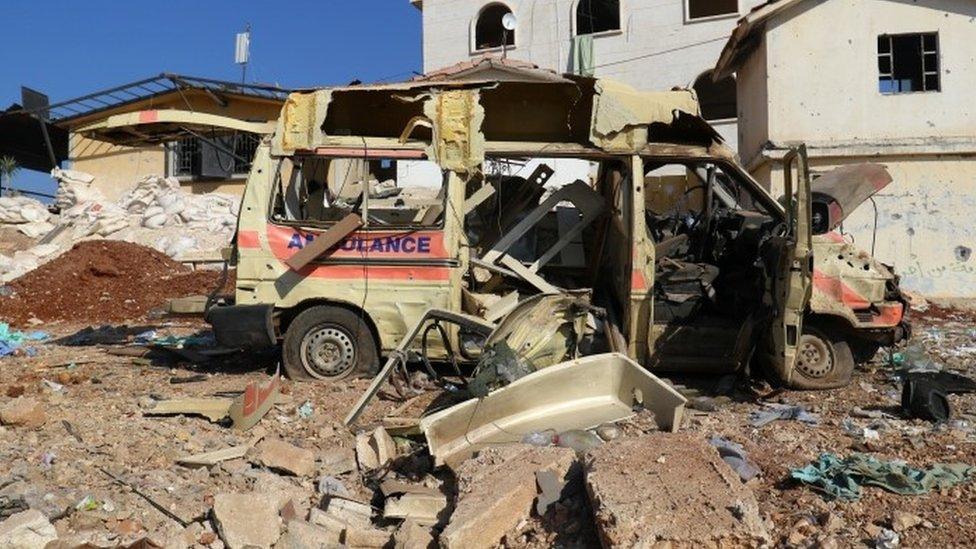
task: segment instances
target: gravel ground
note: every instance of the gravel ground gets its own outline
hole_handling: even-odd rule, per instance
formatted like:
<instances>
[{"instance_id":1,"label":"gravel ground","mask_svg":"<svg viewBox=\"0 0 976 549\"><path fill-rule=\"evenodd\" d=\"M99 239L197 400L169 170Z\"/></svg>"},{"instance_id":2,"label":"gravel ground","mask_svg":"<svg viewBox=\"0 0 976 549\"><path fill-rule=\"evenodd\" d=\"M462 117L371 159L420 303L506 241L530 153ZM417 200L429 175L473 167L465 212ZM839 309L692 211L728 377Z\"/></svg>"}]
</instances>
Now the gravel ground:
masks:
<instances>
[{"instance_id":1,"label":"gravel ground","mask_svg":"<svg viewBox=\"0 0 976 549\"><path fill-rule=\"evenodd\" d=\"M238 432L198 417L146 417L139 405L147 399L204 396L241 390L251 381L266 380L276 365L274 355L233 355L201 366L174 359L147 360L107 354L101 345L66 346L63 339L37 344L37 355L0 358L0 409L18 397L40 402L47 418L41 427L0 426L0 505L6 492L24 493L47 513L61 537L74 543L90 542L109 547L147 537L172 547L198 545L221 546L208 515L215 494L230 491L293 491L309 505L318 503L315 481L324 472L325 455L351 455L356 439L340 421L369 383L365 380L350 380L331 385L283 382L283 397L254 430ZM976 547L976 484L970 483L920 496L900 496L867 486L858 502L828 501L809 488L789 481L789 469L806 465L824 451L844 456L857 451L925 466L938 462L976 463L976 395L953 396L954 421L940 426L902 417L898 406L900 389L884 352L858 372L849 388L826 392L776 391L761 382L740 379L726 395L711 394L703 410L690 410L683 430L709 437L715 433L744 446L763 473L747 484L754 492L776 547L872 547L880 529L896 527L903 547ZM274 437L315 452L320 464L316 474L304 477L283 476L252 465L247 459L232 460L211 468L191 469L174 463L181 456L247 443L259 436ZM914 316L915 340L937 364L972 375L976 315L932 307ZM505 537L504 545L513 547L590 546L597 544L585 495L568 499L542 517L533 517ZM760 428L751 427L748 415L766 402L800 404L819 415L819 425L779 420ZM404 406L385 393L371 405L360 424L373 425L393 409L399 417L419 413L434 396L431 392ZM335 474L355 498L375 503L372 480L354 471ZM131 325L123 334L130 336L154 327L160 335L188 335L206 327L196 322ZM121 477L191 526L185 528L112 479L105 471ZM651 429L652 421L643 413L622 423L623 436L637 436ZM435 486L452 482L447 474L426 475L419 465L412 476ZM875 440L845 431L843 421L879 432ZM58 337L69 336L86 326L61 324L46 327ZM854 409L889 413L888 420L852 416ZM203 381L172 385L170 378L205 373ZM919 523L903 529L894 517L919 517ZM298 411L308 401L312 412L308 418ZM95 503L75 509L89 495ZM647 456L633 456L637 468Z\"/></svg>"}]
</instances>

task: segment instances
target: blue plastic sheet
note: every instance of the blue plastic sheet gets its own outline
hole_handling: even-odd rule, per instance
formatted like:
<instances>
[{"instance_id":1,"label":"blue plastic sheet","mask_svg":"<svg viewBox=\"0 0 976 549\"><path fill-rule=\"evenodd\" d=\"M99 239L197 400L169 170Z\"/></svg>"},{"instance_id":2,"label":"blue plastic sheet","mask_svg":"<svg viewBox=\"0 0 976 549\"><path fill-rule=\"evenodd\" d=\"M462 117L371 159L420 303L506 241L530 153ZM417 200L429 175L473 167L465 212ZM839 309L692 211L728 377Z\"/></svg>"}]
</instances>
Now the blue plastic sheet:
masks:
<instances>
[{"instance_id":1,"label":"blue plastic sheet","mask_svg":"<svg viewBox=\"0 0 976 549\"><path fill-rule=\"evenodd\" d=\"M11 355L24 346L25 342L36 341L41 341L48 338L48 333L41 331L23 332L12 330L7 323L0 323L0 357ZM23 350L31 357L37 352L32 348L28 347Z\"/></svg>"}]
</instances>

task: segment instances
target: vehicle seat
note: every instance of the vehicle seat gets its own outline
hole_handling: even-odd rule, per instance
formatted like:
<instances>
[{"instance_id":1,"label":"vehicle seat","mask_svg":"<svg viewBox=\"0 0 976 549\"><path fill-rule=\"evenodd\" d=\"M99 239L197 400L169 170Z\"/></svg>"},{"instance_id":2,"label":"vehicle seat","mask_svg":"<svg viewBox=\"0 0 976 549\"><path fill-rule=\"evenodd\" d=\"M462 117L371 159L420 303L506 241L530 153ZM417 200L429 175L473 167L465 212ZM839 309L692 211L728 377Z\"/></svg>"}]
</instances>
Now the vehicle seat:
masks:
<instances>
[{"instance_id":1,"label":"vehicle seat","mask_svg":"<svg viewBox=\"0 0 976 549\"><path fill-rule=\"evenodd\" d=\"M658 263L658 267L655 274L655 292L654 323L664 323L689 318L693 316L714 299L715 291L713 284L720 272L718 267L708 264L688 263L667 259Z\"/></svg>"}]
</instances>

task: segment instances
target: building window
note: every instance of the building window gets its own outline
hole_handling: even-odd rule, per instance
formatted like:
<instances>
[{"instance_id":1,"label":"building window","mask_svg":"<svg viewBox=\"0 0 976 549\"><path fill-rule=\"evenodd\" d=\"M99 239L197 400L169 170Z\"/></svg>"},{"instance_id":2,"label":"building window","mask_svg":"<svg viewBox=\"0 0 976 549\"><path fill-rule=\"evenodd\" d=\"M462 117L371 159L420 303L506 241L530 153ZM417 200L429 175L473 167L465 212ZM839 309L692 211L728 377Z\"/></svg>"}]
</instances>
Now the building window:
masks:
<instances>
[{"instance_id":1,"label":"building window","mask_svg":"<svg viewBox=\"0 0 976 549\"><path fill-rule=\"evenodd\" d=\"M879 91L884 94L890 94L931 91L940 91L939 48L937 33L917 33L898 35L883 35L878 37Z\"/></svg>"},{"instance_id":2,"label":"building window","mask_svg":"<svg viewBox=\"0 0 976 549\"><path fill-rule=\"evenodd\" d=\"M475 27L475 50L483 50L514 45L515 41L514 30L505 29L502 21L504 16L512 13L508 7L502 4L494 3L483 8L478 17Z\"/></svg>"},{"instance_id":3,"label":"building window","mask_svg":"<svg viewBox=\"0 0 976 549\"><path fill-rule=\"evenodd\" d=\"M619 0L579 0L576 10L576 35L583 35L620 30L621 24Z\"/></svg>"},{"instance_id":4,"label":"building window","mask_svg":"<svg viewBox=\"0 0 976 549\"><path fill-rule=\"evenodd\" d=\"M248 174L260 139L258 135L247 133L239 133L233 135L215 137L206 141L195 137L184 138L176 141L171 148L173 176L208 178L228 178ZM231 150L235 151L233 155L227 153ZM220 144L219 148L212 143Z\"/></svg>"},{"instance_id":5,"label":"building window","mask_svg":"<svg viewBox=\"0 0 976 549\"><path fill-rule=\"evenodd\" d=\"M699 101L702 117L707 120L719 120L737 118L737 91L735 77L730 76L715 82L712 77L712 71L707 71L697 78L693 86Z\"/></svg>"},{"instance_id":6,"label":"building window","mask_svg":"<svg viewBox=\"0 0 976 549\"><path fill-rule=\"evenodd\" d=\"M686 0L686 5L687 17L689 21L731 15L737 15L739 12L738 0Z\"/></svg>"}]
</instances>

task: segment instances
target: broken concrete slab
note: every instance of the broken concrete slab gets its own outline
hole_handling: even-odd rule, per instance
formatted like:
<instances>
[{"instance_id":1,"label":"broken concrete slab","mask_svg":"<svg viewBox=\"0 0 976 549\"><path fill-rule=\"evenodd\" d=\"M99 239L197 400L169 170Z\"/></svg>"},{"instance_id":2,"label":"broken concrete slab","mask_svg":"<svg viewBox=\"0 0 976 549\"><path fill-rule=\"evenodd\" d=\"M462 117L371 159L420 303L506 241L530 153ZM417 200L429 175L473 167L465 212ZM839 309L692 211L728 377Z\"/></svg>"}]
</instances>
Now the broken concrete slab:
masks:
<instances>
[{"instance_id":1,"label":"broken concrete slab","mask_svg":"<svg viewBox=\"0 0 976 549\"><path fill-rule=\"evenodd\" d=\"M31 428L36 428L41 426L46 422L47 416L43 405L34 400L22 397L19 397L5 405L0 411L0 424L11 426L21 426Z\"/></svg>"},{"instance_id":2,"label":"broken concrete slab","mask_svg":"<svg viewBox=\"0 0 976 549\"><path fill-rule=\"evenodd\" d=\"M410 519L422 524L429 525L445 522L450 514L446 497L442 494L429 494L405 493L398 496L390 497L386 500L384 508L384 518L401 519Z\"/></svg>"},{"instance_id":3,"label":"broken concrete slab","mask_svg":"<svg viewBox=\"0 0 976 549\"><path fill-rule=\"evenodd\" d=\"M319 470L320 474L332 476L341 475L355 470L357 466L355 451L350 448L334 447L326 450L319 455L320 468Z\"/></svg>"},{"instance_id":4,"label":"broken concrete slab","mask_svg":"<svg viewBox=\"0 0 976 549\"><path fill-rule=\"evenodd\" d=\"M350 547L386 547L390 542L392 533L372 526L371 522L363 522L359 519L354 517L355 523L349 523L331 512L338 510L334 508L327 512L317 509L312 510L309 517L310 522L328 531L333 535L338 535L343 545Z\"/></svg>"},{"instance_id":5,"label":"broken concrete slab","mask_svg":"<svg viewBox=\"0 0 976 549\"><path fill-rule=\"evenodd\" d=\"M559 478L578 486L580 471L576 465L576 454L572 449L555 447L538 447L521 444L485 448L479 455L460 464L456 469L459 493L454 512L439 539L444 549L493 546L522 521L530 516L538 491L536 487L536 475L537 471L552 470Z\"/></svg>"},{"instance_id":6,"label":"broken concrete slab","mask_svg":"<svg viewBox=\"0 0 976 549\"><path fill-rule=\"evenodd\" d=\"M361 527L370 526L372 522L372 507L366 504L342 498L334 497L329 497L325 507L326 513L350 526L357 526Z\"/></svg>"},{"instance_id":7,"label":"broken concrete slab","mask_svg":"<svg viewBox=\"0 0 976 549\"><path fill-rule=\"evenodd\" d=\"M314 453L310 450L301 448L279 439L266 439L257 444L251 453L251 462L275 470L301 477L311 475L315 467L315 460Z\"/></svg>"},{"instance_id":8,"label":"broken concrete slab","mask_svg":"<svg viewBox=\"0 0 976 549\"><path fill-rule=\"evenodd\" d=\"M214 521L221 538L229 549L241 548L253 546L262 547L269 547L277 541L280 535L282 522L279 516L279 511L272 500L258 493L220 493L215 496L213 508Z\"/></svg>"},{"instance_id":9,"label":"broken concrete slab","mask_svg":"<svg viewBox=\"0 0 976 549\"><path fill-rule=\"evenodd\" d=\"M594 512L597 529L604 547L654 546L661 544L676 546L758 546L769 540L753 493L723 461L706 440L697 435L652 433L645 436L615 440L588 452L586 459L586 485Z\"/></svg>"},{"instance_id":10,"label":"broken concrete slab","mask_svg":"<svg viewBox=\"0 0 976 549\"><path fill-rule=\"evenodd\" d=\"M430 549L436 547L433 535L430 529L421 525L414 521L410 520L406 520L398 529L394 535L394 549Z\"/></svg>"},{"instance_id":11,"label":"broken concrete slab","mask_svg":"<svg viewBox=\"0 0 976 549\"><path fill-rule=\"evenodd\" d=\"M341 537L342 531L337 532L305 521L294 520L289 522L284 533L275 545L275 549L329 549L341 545Z\"/></svg>"},{"instance_id":12,"label":"broken concrete slab","mask_svg":"<svg viewBox=\"0 0 976 549\"><path fill-rule=\"evenodd\" d=\"M285 477L271 472L251 469L247 474L253 478L253 491L271 500L279 514L291 502L300 518L305 518L310 508L309 496L306 490L294 484L293 477Z\"/></svg>"},{"instance_id":13,"label":"broken concrete slab","mask_svg":"<svg viewBox=\"0 0 976 549\"><path fill-rule=\"evenodd\" d=\"M149 416L182 415L201 416L212 422L219 422L228 417L233 400L229 398L182 398L157 401L153 401L142 414Z\"/></svg>"},{"instance_id":14,"label":"broken concrete slab","mask_svg":"<svg viewBox=\"0 0 976 549\"><path fill-rule=\"evenodd\" d=\"M591 428L631 416L635 407L643 407L654 412L655 421L662 430L676 430L680 425L686 400L679 392L623 354L610 353L590 356L541 369L479 399L472 399L423 418L420 424L437 464L453 465L465 459L480 448L493 444L518 443L524 434L552 429L558 432Z\"/></svg>"},{"instance_id":15,"label":"broken concrete slab","mask_svg":"<svg viewBox=\"0 0 976 549\"><path fill-rule=\"evenodd\" d=\"M380 490L384 497L388 497L403 494L422 494L435 496L443 494L438 489L429 487L422 484L408 483L396 479L388 478L380 482Z\"/></svg>"},{"instance_id":16,"label":"broken concrete slab","mask_svg":"<svg viewBox=\"0 0 976 549\"><path fill-rule=\"evenodd\" d=\"M391 532L372 527L364 528L354 526L346 527L343 537L343 541L344 545L352 549L356 548L369 549L379 549L387 547L393 538Z\"/></svg>"},{"instance_id":17,"label":"broken concrete slab","mask_svg":"<svg viewBox=\"0 0 976 549\"><path fill-rule=\"evenodd\" d=\"M196 454L177 459L178 464L190 467L209 467L228 460L243 458L249 449L250 445L240 445L210 452Z\"/></svg>"},{"instance_id":18,"label":"broken concrete slab","mask_svg":"<svg viewBox=\"0 0 976 549\"><path fill-rule=\"evenodd\" d=\"M40 511L31 509L12 515L0 524L0 547L15 549L33 549L44 546L48 543L57 539L58 534L55 528Z\"/></svg>"},{"instance_id":19,"label":"broken concrete slab","mask_svg":"<svg viewBox=\"0 0 976 549\"><path fill-rule=\"evenodd\" d=\"M377 427L374 431L367 433L359 433L356 438L356 455L359 466L362 471L367 471L379 468L385 465L396 456L396 446L392 438L383 427Z\"/></svg>"}]
</instances>

